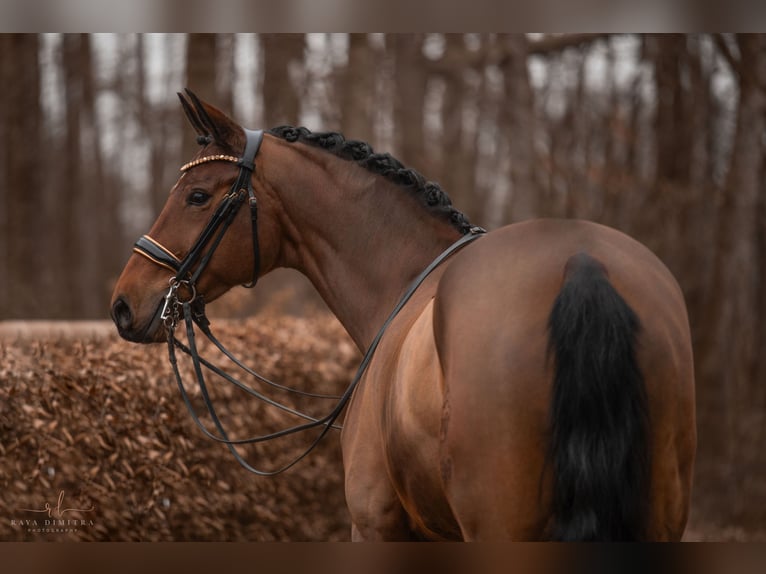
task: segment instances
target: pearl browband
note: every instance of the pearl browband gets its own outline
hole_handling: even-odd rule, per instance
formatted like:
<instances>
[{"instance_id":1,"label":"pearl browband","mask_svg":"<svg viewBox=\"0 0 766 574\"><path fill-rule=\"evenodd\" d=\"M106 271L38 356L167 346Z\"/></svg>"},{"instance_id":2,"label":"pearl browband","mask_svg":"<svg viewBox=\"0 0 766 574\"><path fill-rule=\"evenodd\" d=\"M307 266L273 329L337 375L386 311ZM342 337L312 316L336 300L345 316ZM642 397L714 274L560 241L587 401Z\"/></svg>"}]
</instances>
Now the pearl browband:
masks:
<instances>
[{"instance_id":1,"label":"pearl browband","mask_svg":"<svg viewBox=\"0 0 766 574\"><path fill-rule=\"evenodd\" d=\"M229 155L219 154L215 154L217 155L212 155L193 160L181 166L180 171L183 172L187 171L192 168L204 163L212 161L226 161L235 163L239 163L241 158Z\"/></svg>"}]
</instances>

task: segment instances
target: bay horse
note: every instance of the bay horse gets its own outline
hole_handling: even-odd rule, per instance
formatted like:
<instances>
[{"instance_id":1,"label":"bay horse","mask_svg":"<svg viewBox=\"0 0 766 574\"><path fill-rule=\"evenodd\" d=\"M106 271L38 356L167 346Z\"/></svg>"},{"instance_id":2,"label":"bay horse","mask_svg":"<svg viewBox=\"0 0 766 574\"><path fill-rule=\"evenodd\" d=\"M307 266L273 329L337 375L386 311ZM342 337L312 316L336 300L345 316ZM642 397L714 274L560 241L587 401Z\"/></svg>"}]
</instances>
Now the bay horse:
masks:
<instances>
[{"instance_id":1,"label":"bay horse","mask_svg":"<svg viewBox=\"0 0 766 574\"><path fill-rule=\"evenodd\" d=\"M336 133L313 133L304 128L281 127L258 133L257 141L224 113L188 92L179 96L202 146L194 160L185 166L157 220L137 246L115 286L111 312L121 337L140 343L160 342L168 335L161 320L170 272L193 276L195 293L210 301L281 266L296 269L308 277L362 352L369 349L381 326L412 280L449 246L470 234L483 235L455 250L425 278L387 328L347 406L341 438L347 502L354 540L680 540L687 521L696 444L694 381L689 323L681 289L667 268L646 247L618 231L595 223L571 220L529 220L482 234L455 208L441 188L387 154ZM229 212L227 230L210 240L204 229L239 187L246 208Z\"/></svg>"}]
</instances>

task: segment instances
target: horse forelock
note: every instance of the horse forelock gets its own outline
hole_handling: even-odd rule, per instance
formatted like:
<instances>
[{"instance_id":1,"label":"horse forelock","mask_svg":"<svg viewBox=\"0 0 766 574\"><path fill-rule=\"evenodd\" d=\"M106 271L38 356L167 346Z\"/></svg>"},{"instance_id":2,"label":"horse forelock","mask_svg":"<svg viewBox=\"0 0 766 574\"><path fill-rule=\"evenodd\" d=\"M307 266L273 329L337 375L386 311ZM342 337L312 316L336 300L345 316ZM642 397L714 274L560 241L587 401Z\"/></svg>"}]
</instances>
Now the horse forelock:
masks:
<instances>
[{"instance_id":1,"label":"horse forelock","mask_svg":"<svg viewBox=\"0 0 766 574\"><path fill-rule=\"evenodd\" d=\"M410 191L427 208L445 219L463 234L468 233L472 226L467 217L453 206L448 194L436 183L428 180L416 170L404 166L398 159L387 153L376 153L368 142L356 140L348 140L340 132L312 132L306 128L285 125L270 129L267 133L291 143L298 142L322 149L342 159L351 161L375 174L383 176L393 183Z\"/></svg>"}]
</instances>

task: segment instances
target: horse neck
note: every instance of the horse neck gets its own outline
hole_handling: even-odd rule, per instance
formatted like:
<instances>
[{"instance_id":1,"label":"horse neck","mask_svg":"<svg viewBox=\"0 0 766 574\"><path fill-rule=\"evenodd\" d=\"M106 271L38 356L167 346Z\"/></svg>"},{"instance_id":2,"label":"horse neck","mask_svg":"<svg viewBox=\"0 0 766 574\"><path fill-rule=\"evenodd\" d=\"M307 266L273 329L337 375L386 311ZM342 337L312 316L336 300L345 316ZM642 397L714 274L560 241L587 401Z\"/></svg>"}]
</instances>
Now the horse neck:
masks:
<instances>
[{"instance_id":1,"label":"horse neck","mask_svg":"<svg viewBox=\"0 0 766 574\"><path fill-rule=\"evenodd\" d=\"M352 163L325 152L300 146L300 157L285 154L283 169L276 169L270 183L279 197L283 233L280 266L294 268L307 276L363 353L391 311L414 278L440 253L461 235L453 226L430 213L409 191ZM298 144L283 144L297 148ZM305 166L305 158L312 160Z\"/></svg>"}]
</instances>

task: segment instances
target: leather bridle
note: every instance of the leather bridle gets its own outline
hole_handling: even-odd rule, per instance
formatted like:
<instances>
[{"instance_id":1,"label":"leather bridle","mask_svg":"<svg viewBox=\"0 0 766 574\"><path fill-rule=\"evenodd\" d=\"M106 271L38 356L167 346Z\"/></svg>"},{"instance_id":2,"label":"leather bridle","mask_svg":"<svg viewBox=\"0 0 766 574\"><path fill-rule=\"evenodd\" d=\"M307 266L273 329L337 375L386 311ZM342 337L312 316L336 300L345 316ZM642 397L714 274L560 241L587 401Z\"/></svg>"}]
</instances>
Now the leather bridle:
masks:
<instances>
[{"instance_id":1,"label":"leather bridle","mask_svg":"<svg viewBox=\"0 0 766 574\"><path fill-rule=\"evenodd\" d=\"M253 287L257 282L261 266L257 224L258 212L257 200L252 185L252 178L255 168L255 158L260 148L263 138L263 130L245 130L246 144L242 158L220 154L205 156L181 166L181 171L185 172L201 164L213 161L226 161L235 163L240 167L237 179L224 197L184 258L180 259L158 241L148 235L144 235L136 241L133 250L153 262L172 271L175 275L170 282L170 287L161 319L167 323L171 318L169 314L172 310L167 304L170 296L176 294L179 288L183 286L189 291L192 299L196 298L196 284L245 200L249 203L251 218L253 254L254 259L252 279L245 287Z\"/></svg>"},{"instance_id":2,"label":"leather bridle","mask_svg":"<svg viewBox=\"0 0 766 574\"><path fill-rule=\"evenodd\" d=\"M481 227L475 227L445 250L415 278L388 317L368 348L353 379L341 396L335 396L305 392L278 384L262 376L242 363L228 351L212 333L209 319L205 316L205 299L197 294L196 284L246 198L250 206L253 238L254 262L252 281L246 287L254 287L260 272L260 254L257 230L257 204L251 181L255 166L254 160L263 139L263 131L245 130L247 141L243 156L214 155L202 157L183 166L182 172L209 161L227 161L235 163L240 167L238 178L216 209L213 215L185 257L181 260L160 243L148 235L144 235L135 243L134 251L152 262L173 272L160 316L168 332L168 354L181 395L195 423L207 437L226 445L236 460L247 470L261 476L272 476L287 470L308 455L331 429L340 430L336 422L363 376L387 328L430 273L452 254L485 233ZM230 439L210 398L203 371L203 367L261 401L308 421L272 433L243 439ZM242 383L224 370L199 356L196 344L195 326L229 359L249 375L276 389L314 398L337 400L336 404L327 415L317 418L291 408ZM249 464L235 448L239 445L264 442L311 429L319 429L317 435L301 453L282 466L273 470L258 469ZM198 416L183 382L178 365L176 348L191 357L201 396L217 432L209 431ZM174 334L181 319L184 323L188 346L178 340ZM182 299L177 290L183 287L187 292Z\"/></svg>"}]
</instances>

